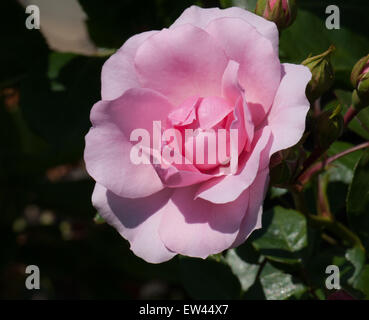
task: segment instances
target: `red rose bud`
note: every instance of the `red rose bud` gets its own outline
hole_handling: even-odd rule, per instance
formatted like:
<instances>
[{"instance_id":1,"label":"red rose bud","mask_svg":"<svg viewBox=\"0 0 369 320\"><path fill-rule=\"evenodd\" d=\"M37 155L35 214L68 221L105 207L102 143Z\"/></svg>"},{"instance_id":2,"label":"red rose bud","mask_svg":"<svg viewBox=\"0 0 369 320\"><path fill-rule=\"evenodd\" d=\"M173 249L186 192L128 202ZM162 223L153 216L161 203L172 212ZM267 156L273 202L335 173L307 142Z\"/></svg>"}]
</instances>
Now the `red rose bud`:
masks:
<instances>
[{"instance_id":1,"label":"red rose bud","mask_svg":"<svg viewBox=\"0 0 369 320\"><path fill-rule=\"evenodd\" d=\"M293 23L296 17L297 13L297 8L295 0L258 0L255 11L257 14L271 21L275 22L279 30L285 29Z\"/></svg>"},{"instance_id":2,"label":"red rose bud","mask_svg":"<svg viewBox=\"0 0 369 320\"><path fill-rule=\"evenodd\" d=\"M353 107L356 109L360 110L368 106L369 106L369 54L358 61L354 67L352 71L351 77L351 81L355 89L353 93L352 99Z\"/></svg>"},{"instance_id":3,"label":"red rose bud","mask_svg":"<svg viewBox=\"0 0 369 320\"><path fill-rule=\"evenodd\" d=\"M331 46L328 50L321 54L316 56L310 57L303 61L302 64L308 67L312 73L312 79L307 86L306 93L309 100L312 103L330 89L334 82L334 71L331 63L330 58L331 53L335 50L335 46Z\"/></svg>"}]
</instances>

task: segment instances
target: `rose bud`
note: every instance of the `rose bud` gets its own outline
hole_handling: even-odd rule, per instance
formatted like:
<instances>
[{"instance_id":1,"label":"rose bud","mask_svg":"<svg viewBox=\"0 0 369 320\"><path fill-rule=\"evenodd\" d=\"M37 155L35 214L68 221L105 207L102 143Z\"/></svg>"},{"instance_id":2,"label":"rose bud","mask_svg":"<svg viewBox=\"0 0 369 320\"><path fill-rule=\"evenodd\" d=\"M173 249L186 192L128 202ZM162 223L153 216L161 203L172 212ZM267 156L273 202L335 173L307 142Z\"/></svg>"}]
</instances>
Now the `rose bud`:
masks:
<instances>
[{"instance_id":1,"label":"rose bud","mask_svg":"<svg viewBox=\"0 0 369 320\"><path fill-rule=\"evenodd\" d=\"M303 61L302 64L306 66L311 70L312 74L312 80L309 82L306 93L311 103L312 103L324 93L333 85L334 81L334 71L330 61L330 57L331 53L335 50L335 46L331 46L328 50L321 54L316 56L310 57Z\"/></svg>"},{"instance_id":2,"label":"rose bud","mask_svg":"<svg viewBox=\"0 0 369 320\"><path fill-rule=\"evenodd\" d=\"M354 67L351 76L351 81L355 89L353 93L353 97L352 100L354 108L359 110L369 105L369 54L358 61Z\"/></svg>"},{"instance_id":3,"label":"rose bud","mask_svg":"<svg viewBox=\"0 0 369 320\"><path fill-rule=\"evenodd\" d=\"M255 12L259 15L271 21L275 22L279 30L285 29L293 23L296 17L297 13L297 6L295 0L259 0L256 5Z\"/></svg>"},{"instance_id":4,"label":"rose bud","mask_svg":"<svg viewBox=\"0 0 369 320\"><path fill-rule=\"evenodd\" d=\"M270 184L273 186L283 188L288 188L295 175L297 169L299 165L299 160L300 152L299 145L295 146L275 153L271 158L270 165Z\"/></svg>"},{"instance_id":5,"label":"rose bud","mask_svg":"<svg viewBox=\"0 0 369 320\"><path fill-rule=\"evenodd\" d=\"M343 128L343 118L341 112L342 109L340 105L335 108L336 109L327 110L323 112L319 115L314 123L314 133L315 143L321 150L325 150L329 148L332 143L342 134Z\"/></svg>"}]
</instances>

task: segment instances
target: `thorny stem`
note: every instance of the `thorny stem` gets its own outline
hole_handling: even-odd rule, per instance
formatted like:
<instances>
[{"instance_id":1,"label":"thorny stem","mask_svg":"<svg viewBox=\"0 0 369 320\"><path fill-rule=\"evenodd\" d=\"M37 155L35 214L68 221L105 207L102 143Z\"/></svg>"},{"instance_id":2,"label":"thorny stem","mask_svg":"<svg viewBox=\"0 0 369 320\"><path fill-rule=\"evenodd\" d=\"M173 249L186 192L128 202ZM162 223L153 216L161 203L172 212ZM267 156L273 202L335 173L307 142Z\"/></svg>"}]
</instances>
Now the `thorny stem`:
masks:
<instances>
[{"instance_id":1,"label":"thorny stem","mask_svg":"<svg viewBox=\"0 0 369 320\"><path fill-rule=\"evenodd\" d=\"M297 179L297 183L296 183L295 187L298 191L302 190L304 185L310 180L311 176L323 169L326 166L340 158L355 151L369 147L369 142L366 142L361 144L354 147L348 149L331 157L324 161L319 162L309 168L309 167L302 171L302 172Z\"/></svg>"}]
</instances>

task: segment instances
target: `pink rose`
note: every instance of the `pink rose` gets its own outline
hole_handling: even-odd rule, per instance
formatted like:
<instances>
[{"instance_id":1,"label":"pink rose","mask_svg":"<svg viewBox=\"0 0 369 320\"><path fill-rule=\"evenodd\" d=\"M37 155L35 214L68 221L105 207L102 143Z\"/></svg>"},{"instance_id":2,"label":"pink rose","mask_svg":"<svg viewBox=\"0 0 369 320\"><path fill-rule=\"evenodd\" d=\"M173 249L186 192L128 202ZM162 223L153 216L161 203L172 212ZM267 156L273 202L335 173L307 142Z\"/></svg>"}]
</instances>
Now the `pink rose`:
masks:
<instances>
[{"instance_id":1,"label":"pink rose","mask_svg":"<svg viewBox=\"0 0 369 320\"><path fill-rule=\"evenodd\" d=\"M93 204L106 221L116 228L122 236L130 242L132 252L149 262L156 263L168 260L177 254L204 258L243 243L253 230L261 227L262 206L268 184L270 156L278 151L292 146L298 142L305 130L305 118L310 105L304 93L311 76L309 69L301 65L281 64L278 57L278 32L275 24L240 8L218 9L203 9L193 6L186 10L169 29L141 33L130 38L105 64L102 71L102 100L95 104L91 112L92 127L86 137L85 159L88 172L97 181L93 196ZM185 158L184 151L188 147L184 132L186 128L199 129L195 141L205 132L222 129L229 133L231 129L237 130L237 137L226 134L226 142L220 151L226 151L226 158L212 163L181 163L168 162L168 153L158 165L151 156L168 148L168 140L155 147L155 123L161 123L161 132L167 129L175 129L174 139L183 148L177 156ZM141 154L150 159L150 163L134 164L131 157L134 145L142 147ZM132 131L143 129L150 134L150 143L132 141ZM229 154L232 146L238 147L236 155ZM205 159L212 155L205 152ZM208 145L204 143L204 151Z\"/></svg>"}]
</instances>

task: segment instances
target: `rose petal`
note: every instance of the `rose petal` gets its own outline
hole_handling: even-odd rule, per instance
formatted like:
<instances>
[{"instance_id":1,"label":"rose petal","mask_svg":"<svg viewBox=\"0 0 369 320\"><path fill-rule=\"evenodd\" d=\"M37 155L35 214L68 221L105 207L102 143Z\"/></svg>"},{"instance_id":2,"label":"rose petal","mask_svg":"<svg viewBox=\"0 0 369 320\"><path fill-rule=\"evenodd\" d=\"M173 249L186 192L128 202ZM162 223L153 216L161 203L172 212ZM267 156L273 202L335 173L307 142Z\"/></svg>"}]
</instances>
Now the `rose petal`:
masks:
<instances>
[{"instance_id":1,"label":"rose petal","mask_svg":"<svg viewBox=\"0 0 369 320\"><path fill-rule=\"evenodd\" d=\"M280 150L288 148L296 144L301 138L305 129L305 121L310 105L305 93L306 87L311 79L311 71L306 67L301 65L283 64L283 76L274 101L273 105L267 120L272 132L274 138L271 153L272 154Z\"/></svg>"},{"instance_id":2,"label":"rose petal","mask_svg":"<svg viewBox=\"0 0 369 320\"><path fill-rule=\"evenodd\" d=\"M106 61L102 69L101 82L101 94L103 100L113 100L119 97L127 90L131 88L137 88L141 87L137 77L134 65L134 58L138 47L147 39L159 31L148 31L136 35L127 40L123 46Z\"/></svg>"},{"instance_id":3,"label":"rose petal","mask_svg":"<svg viewBox=\"0 0 369 320\"><path fill-rule=\"evenodd\" d=\"M165 185L172 188L184 187L193 185L202 182L206 181L212 178L214 176L203 173L196 169L198 171L190 170L183 170L183 166L179 169L175 166L171 166L170 168L165 170L162 174L158 173L162 180ZM188 167L196 168L189 165Z\"/></svg>"},{"instance_id":4,"label":"rose petal","mask_svg":"<svg viewBox=\"0 0 369 320\"><path fill-rule=\"evenodd\" d=\"M244 90L240 85L238 80L239 64L239 63L233 60L230 60L224 72L222 80L222 92L223 96L227 98L229 100L230 104L235 105L237 102L239 98L244 91Z\"/></svg>"},{"instance_id":5,"label":"rose petal","mask_svg":"<svg viewBox=\"0 0 369 320\"><path fill-rule=\"evenodd\" d=\"M251 114L246 101L245 98L244 90L238 81L239 63L235 62L234 60L230 60L226 69L223 76L222 83L222 91L224 96L235 106L234 110L233 119L229 125L229 129L237 129L239 132L239 147L238 145L239 154L242 152L246 142L247 142L246 147L247 151L250 151L251 144L253 140L254 132L254 125L252 121Z\"/></svg>"},{"instance_id":6,"label":"rose petal","mask_svg":"<svg viewBox=\"0 0 369 320\"><path fill-rule=\"evenodd\" d=\"M168 119L172 125L173 126L185 126L190 124L194 121L196 120L196 106L197 106L199 102L199 98L200 97L196 96L195 97L191 97L187 99L177 108L169 114Z\"/></svg>"},{"instance_id":7,"label":"rose petal","mask_svg":"<svg viewBox=\"0 0 369 320\"><path fill-rule=\"evenodd\" d=\"M278 55L274 50L269 40L264 37L250 24L239 18L222 18L211 21L205 30L214 37L221 44L229 58L239 63L238 77L240 84L245 91L245 97L251 113L254 125L256 126L264 119L272 104L281 79L281 67Z\"/></svg>"},{"instance_id":8,"label":"rose petal","mask_svg":"<svg viewBox=\"0 0 369 320\"><path fill-rule=\"evenodd\" d=\"M198 124L201 129L210 129L216 126L220 122L229 114L233 111L233 106L228 103L224 98L218 97L206 97L201 99L197 109L197 116Z\"/></svg>"},{"instance_id":9,"label":"rose petal","mask_svg":"<svg viewBox=\"0 0 369 320\"><path fill-rule=\"evenodd\" d=\"M230 17L242 19L257 29L260 34L269 39L272 44L275 51L277 54L279 52L278 47L279 37L278 30L275 24L249 11L236 7L224 9L214 8L208 8L204 9L197 6L191 6L185 10L179 18L172 24L171 28L175 28L181 25L190 24L202 28L206 28L211 21L219 18Z\"/></svg>"},{"instance_id":10,"label":"rose petal","mask_svg":"<svg viewBox=\"0 0 369 320\"><path fill-rule=\"evenodd\" d=\"M101 216L120 233L123 237L129 241L131 250L138 256L150 263L160 263L171 259L176 253L172 252L165 247L159 236L158 231L159 225L162 218L162 213L160 209L165 206L171 195L171 189L165 189L149 197L137 200L120 197L109 191L99 184L96 184L93 194L92 199L93 204Z\"/></svg>"},{"instance_id":11,"label":"rose petal","mask_svg":"<svg viewBox=\"0 0 369 320\"><path fill-rule=\"evenodd\" d=\"M235 175L229 175L221 177L217 177L211 180L204 182L199 188L196 194L196 198L200 198L218 204L231 202L236 200L253 182L257 175L257 172L261 169L260 162L262 153L265 149L269 152L272 142L271 131L269 127L267 126L256 132L253 144L252 149L240 165L240 171ZM225 189L228 192L224 192Z\"/></svg>"},{"instance_id":12,"label":"rose petal","mask_svg":"<svg viewBox=\"0 0 369 320\"><path fill-rule=\"evenodd\" d=\"M171 163L165 158L165 154L162 154L162 165L154 165L154 167L162 181L165 186L173 188L184 187L199 183L213 178L216 173L212 174L203 173L196 168L192 163L186 163L187 159L181 155L177 155L177 157L182 159L182 163Z\"/></svg>"},{"instance_id":13,"label":"rose petal","mask_svg":"<svg viewBox=\"0 0 369 320\"><path fill-rule=\"evenodd\" d=\"M174 105L178 105L187 99L192 96L216 96L220 94L221 79L227 64L227 58L223 50L210 35L203 30L190 25L184 25L174 29L165 29L146 40L140 47L137 52L135 59L136 68L143 87L151 88L165 95Z\"/></svg>"},{"instance_id":14,"label":"rose petal","mask_svg":"<svg viewBox=\"0 0 369 320\"><path fill-rule=\"evenodd\" d=\"M248 200L248 193L246 192L235 201L231 203L216 205L201 199L193 200L196 188L194 187L175 189L175 190L170 200L162 210L163 214L159 230L160 237L167 248L177 253L193 257L207 258L207 256L221 252L226 249L234 242L240 226L241 221L246 211Z\"/></svg>"},{"instance_id":15,"label":"rose petal","mask_svg":"<svg viewBox=\"0 0 369 320\"><path fill-rule=\"evenodd\" d=\"M161 95L153 91L146 89L130 89L124 95L117 99L112 101L100 101L93 108L91 112L91 120L93 125L86 137L85 159L87 171L96 181L118 195L129 198L138 198L148 196L162 189L163 185L155 170L151 164L135 164L131 161L130 156L131 149L133 144L129 141L131 132L136 128L148 130L152 138L152 133L153 121L160 121L164 122L172 108L169 102Z\"/></svg>"},{"instance_id":16,"label":"rose petal","mask_svg":"<svg viewBox=\"0 0 369 320\"><path fill-rule=\"evenodd\" d=\"M258 173L253 183L249 188L247 192L249 193L249 198L252 199L248 204L247 212L244 217L242 221L240 229L236 239L232 246L232 247L236 247L242 244L254 230L261 228L262 224L263 202L265 198L268 187L269 181L269 170L270 169L266 168Z\"/></svg>"}]
</instances>

